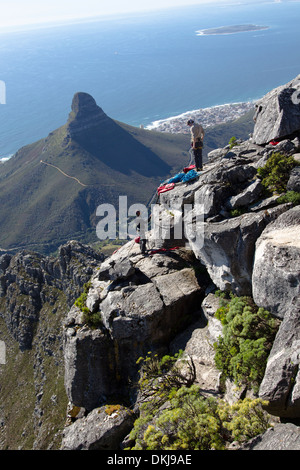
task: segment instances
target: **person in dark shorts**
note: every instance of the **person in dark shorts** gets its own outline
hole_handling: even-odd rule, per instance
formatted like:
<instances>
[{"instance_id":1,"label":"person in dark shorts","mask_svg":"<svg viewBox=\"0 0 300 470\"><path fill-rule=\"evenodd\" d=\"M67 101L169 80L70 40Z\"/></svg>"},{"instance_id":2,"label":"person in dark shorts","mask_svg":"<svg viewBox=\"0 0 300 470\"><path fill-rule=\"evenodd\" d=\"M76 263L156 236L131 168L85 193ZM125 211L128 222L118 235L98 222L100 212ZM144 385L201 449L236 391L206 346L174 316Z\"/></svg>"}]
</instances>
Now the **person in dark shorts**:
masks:
<instances>
[{"instance_id":1,"label":"person in dark shorts","mask_svg":"<svg viewBox=\"0 0 300 470\"><path fill-rule=\"evenodd\" d=\"M191 119L187 121L187 124L190 128L191 136L191 145L193 152L196 171L201 171L202 169L202 153L203 145L204 133L205 135L203 128L200 124L193 122L195 121Z\"/></svg>"}]
</instances>

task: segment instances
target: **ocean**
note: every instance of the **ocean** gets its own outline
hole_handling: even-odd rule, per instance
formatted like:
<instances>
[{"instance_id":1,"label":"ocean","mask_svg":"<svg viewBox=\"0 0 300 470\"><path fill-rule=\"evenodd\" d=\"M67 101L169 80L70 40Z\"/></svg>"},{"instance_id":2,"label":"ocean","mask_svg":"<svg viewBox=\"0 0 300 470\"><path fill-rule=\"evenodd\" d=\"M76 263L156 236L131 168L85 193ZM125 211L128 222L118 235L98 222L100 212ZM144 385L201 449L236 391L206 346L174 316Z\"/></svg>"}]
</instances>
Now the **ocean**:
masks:
<instances>
[{"instance_id":1,"label":"ocean","mask_svg":"<svg viewBox=\"0 0 300 470\"><path fill-rule=\"evenodd\" d=\"M136 126L148 126L154 121L171 117L192 110L230 103L251 101L259 98L273 88L289 81L300 73L300 32L299 28L300 2L293 2L223 5L201 5L177 8L148 13L117 16L87 21L50 25L0 34L0 158L8 157L21 147L46 136L53 130L66 123L74 93L81 91L89 93L94 97L97 103L111 118ZM198 30L240 24L252 24L269 27L268 29L224 35L197 35Z\"/></svg>"}]
</instances>

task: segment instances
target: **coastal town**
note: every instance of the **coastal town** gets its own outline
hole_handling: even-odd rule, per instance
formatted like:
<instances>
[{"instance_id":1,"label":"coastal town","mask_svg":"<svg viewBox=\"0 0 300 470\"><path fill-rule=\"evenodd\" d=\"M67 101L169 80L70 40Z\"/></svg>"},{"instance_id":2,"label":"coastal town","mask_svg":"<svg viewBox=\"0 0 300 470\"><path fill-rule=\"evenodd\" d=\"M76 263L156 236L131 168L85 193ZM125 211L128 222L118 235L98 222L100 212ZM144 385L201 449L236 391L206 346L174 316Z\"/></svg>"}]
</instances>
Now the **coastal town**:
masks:
<instances>
[{"instance_id":1,"label":"coastal town","mask_svg":"<svg viewBox=\"0 0 300 470\"><path fill-rule=\"evenodd\" d=\"M247 113L248 111L253 110L255 106L255 102L251 101L252 102L246 102L227 104L206 108L191 111L175 116L169 118L156 121L146 127L147 130L153 130L161 132L178 133L189 133L186 123L188 119L193 119L198 122L205 128L211 127L220 124L235 120Z\"/></svg>"}]
</instances>

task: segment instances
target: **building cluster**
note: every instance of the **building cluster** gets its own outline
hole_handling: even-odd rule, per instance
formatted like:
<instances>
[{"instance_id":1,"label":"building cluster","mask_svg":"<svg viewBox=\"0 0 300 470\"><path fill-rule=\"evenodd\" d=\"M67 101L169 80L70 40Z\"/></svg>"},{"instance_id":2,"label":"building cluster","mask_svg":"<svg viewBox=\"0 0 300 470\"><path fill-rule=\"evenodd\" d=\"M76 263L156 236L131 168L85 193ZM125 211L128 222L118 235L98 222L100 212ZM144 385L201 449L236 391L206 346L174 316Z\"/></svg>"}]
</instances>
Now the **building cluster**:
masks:
<instances>
[{"instance_id":1,"label":"building cluster","mask_svg":"<svg viewBox=\"0 0 300 470\"><path fill-rule=\"evenodd\" d=\"M256 103L252 102L244 102L240 103L226 104L187 112L177 116L153 122L151 125L147 126L147 129L161 132L178 133L189 133L189 129L186 124L188 119L193 119L198 122L205 128L211 127L220 124L235 120L254 108Z\"/></svg>"}]
</instances>

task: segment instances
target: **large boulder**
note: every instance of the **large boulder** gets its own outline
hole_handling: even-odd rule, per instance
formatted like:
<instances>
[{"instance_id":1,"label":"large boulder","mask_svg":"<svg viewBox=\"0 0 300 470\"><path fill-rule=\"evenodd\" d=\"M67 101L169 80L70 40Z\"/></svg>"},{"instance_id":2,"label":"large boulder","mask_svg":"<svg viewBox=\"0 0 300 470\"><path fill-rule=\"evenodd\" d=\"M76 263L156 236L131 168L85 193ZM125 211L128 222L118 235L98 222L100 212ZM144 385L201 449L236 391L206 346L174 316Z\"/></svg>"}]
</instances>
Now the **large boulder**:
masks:
<instances>
[{"instance_id":1,"label":"large boulder","mask_svg":"<svg viewBox=\"0 0 300 470\"><path fill-rule=\"evenodd\" d=\"M274 315L281 319L284 318L286 312L289 311L291 299L298 296L300 292L300 241L299 237L300 225L300 207L296 206L278 217L278 219L269 224L258 239L256 245L253 270L252 283L253 297L256 304L267 309Z\"/></svg>"},{"instance_id":2,"label":"large boulder","mask_svg":"<svg viewBox=\"0 0 300 470\"><path fill-rule=\"evenodd\" d=\"M99 329L94 330L85 326L81 321L82 313L78 307L73 306L64 322L64 349L65 377L64 377L66 393L71 403L77 406L86 408L89 411L100 404L105 402L107 395L118 392L117 375L115 364L114 343Z\"/></svg>"},{"instance_id":3,"label":"large boulder","mask_svg":"<svg viewBox=\"0 0 300 470\"><path fill-rule=\"evenodd\" d=\"M285 423L287 424L280 423L270 428L264 433L252 439L240 448L240 450L262 450L266 451L273 450L282 450L286 451L299 450L300 448L300 427L292 423Z\"/></svg>"},{"instance_id":4,"label":"large boulder","mask_svg":"<svg viewBox=\"0 0 300 470\"><path fill-rule=\"evenodd\" d=\"M195 383L201 387L201 393L205 396L218 395L220 392L220 372L217 368L214 361L215 353L213 344L222 334L222 326L220 321L215 318L215 313L220 306L219 298L210 292L204 299L201 306L202 310L200 318L193 324L178 335L173 341L170 346L170 351L174 354L180 349L185 351L184 359L192 360L195 368Z\"/></svg>"},{"instance_id":5,"label":"large boulder","mask_svg":"<svg viewBox=\"0 0 300 470\"><path fill-rule=\"evenodd\" d=\"M136 383L138 369L136 360L151 350L166 351L169 344L179 331L195 319L194 314L199 311L205 288L199 284L193 263L199 264L192 252L188 253L184 250L174 250L170 252L160 252L144 257L140 255L138 245L130 242L102 264L91 279L89 292L87 296L86 305L93 305L93 312L101 316L101 323L95 330L87 326L78 307L73 307L64 323L65 377L65 384L68 398L72 404L91 410L113 395L132 392L129 383ZM112 269L117 266L121 269Z\"/></svg>"},{"instance_id":6,"label":"large boulder","mask_svg":"<svg viewBox=\"0 0 300 470\"><path fill-rule=\"evenodd\" d=\"M294 418L299 419L300 415L300 376L299 372L300 354L300 299L296 296L289 305L289 310L286 314L277 334L268 360L263 380L259 390L259 396L264 400L268 401L267 410L269 413L282 418Z\"/></svg>"},{"instance_id":7,"label":"large boulder","mask_svg":"<svg viewBox=\"0 0 300 470\"><path fill-rule=\"evenodd\" d=\"M275 139L281 139L291 135L300 130L300 102L299 98L300 90L300 75L283 86L279 86L268 93L260 100L256 103L256 113L254 117L255 123L252 142L260 145L266 144Z\"/></svg>"},{"instance_id":8,"label":"large boulder","mask_svg":"<svg viewBox=\"0 0 300 470\"><path fill-rule=\"evenodd\" d=\"M276 337L269 357L264 377L259 393L261 397L269 402L268 409L272 414L282 417L300 417L300 378L298 372L300 357L300 303L299 299L300 289L300 244L299 240L300 218L300 209L298 205L280 216L265 229L256 244L253 273L253 297L256 304L267 309L275 316L283 320Z\"/></svg>"},{"instance_id":9,"label":"large boulder","mask_svg":"<svg viewBox=\"0 0 300 470\"><path fill-rule=\"evenodd\" d=\"M252 275L253 261L256 241L259 237L267 225L288 208L284 203L283 205L254 213L249 213L213 224L205 223L203 225L204 236L201 243L200 238L189 238L189 243L196 255L206 267L212 280L217 287L222 290L230 290L239 295L251 295L252 291ZM192 234L192 230L186 232Z\"/></svg>"},{"instance_id":10,"label":"large boulder","mask_svg":"<svg viewBox=\"0 0 300 470\"><path fill-rule=\"evenodd\" d=\"M134 422L135 416L131 410L119 405L109 405L95 409L85 417L80 418L70 425L65 428L61 448L61 450L120 450L120 443L131 429Z\"/></svg>"},{"instance_id":11,"label":"large boulder","mask_svg":"<svg viewBox=\"0 0 300 470\"><path fill-rule=\"evenodd\" d=\"M263 187L260 181L261 180L256 179L247 186L244 191L235 196L232 196L229 200L228 204L230 208L234 209L239 208L244 206L248 206L256 201L261 196L263 189Z\"/></svg>"},{"instance_id":12,"label":"large boulder","mask_svg":"<svg viewBox=\"0 0 300 470\"><path fill-rule=\"evenodd\" d=\"M291 171L290 176L287 185L287 190L290 191L300 192L300 166L297 166Z\"/></svg>"}]
</instances>

